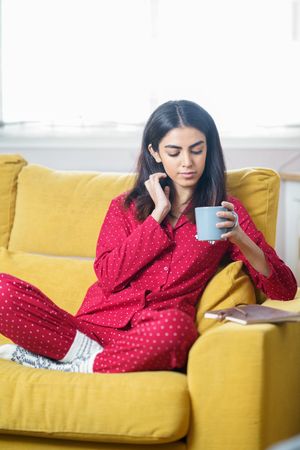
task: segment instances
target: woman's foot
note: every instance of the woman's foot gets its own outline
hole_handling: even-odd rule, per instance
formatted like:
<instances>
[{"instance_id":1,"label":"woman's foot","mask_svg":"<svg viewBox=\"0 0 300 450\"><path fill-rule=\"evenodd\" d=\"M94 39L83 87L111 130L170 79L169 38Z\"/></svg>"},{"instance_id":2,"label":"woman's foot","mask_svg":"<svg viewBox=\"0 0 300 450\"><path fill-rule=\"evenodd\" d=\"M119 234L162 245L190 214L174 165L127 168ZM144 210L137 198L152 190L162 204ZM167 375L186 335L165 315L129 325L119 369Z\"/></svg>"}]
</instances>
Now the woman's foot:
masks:
<instances>
[{"instance_id":1,"label":"woman's foot","mask_svg":"<svg viewBox=\"0 0 300 450\"><path fill-rule=\"evenodd\" d=\"M92 373L93 369L94 361L97 355L103 351L103 347L97 342L77 331L75 338L68 352L63 359L57 361L34 353L15 344L7 344L0 346L0 358L12 361L27 367L35 368L39 368L51 370L57 370L67 372L71 372Z\"/></svg>"}]
</instances>

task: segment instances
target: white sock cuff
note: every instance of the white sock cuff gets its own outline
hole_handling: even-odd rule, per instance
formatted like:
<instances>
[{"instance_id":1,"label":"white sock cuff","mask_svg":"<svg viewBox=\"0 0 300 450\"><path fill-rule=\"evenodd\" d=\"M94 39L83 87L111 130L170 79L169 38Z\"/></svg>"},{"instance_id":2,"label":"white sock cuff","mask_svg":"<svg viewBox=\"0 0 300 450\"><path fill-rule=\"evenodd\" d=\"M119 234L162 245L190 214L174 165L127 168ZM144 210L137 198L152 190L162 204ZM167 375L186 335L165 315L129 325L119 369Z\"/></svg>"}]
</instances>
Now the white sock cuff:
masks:
<instances>
[{"instance_id":1,"label":"white sock cuff","mask_svg":"<svg viewBox=\"0 0 300 450\"><path fill-rule=\"evenodd\" d=\"M13 344L5 344L0 346L0 358L2 359L11 360L15 351L17 347L17 345Z\"/></svg>"},{"instance_id":2,"label":"white sock cuff","mask_svg":"<svg viewBox=\"0 0 300 450\"><path fill-rule=\"evenodd\" d=\"M97 342L93 340L79 331L77 330L74 340L70 348L64 358L58 361L61 362L71 362L78 357L81 358L95 352L100 353L104 348Z\"/></svg>"},{"instance_id":3,"label":"white sock cuff","mask_svg":"<svg viewBox=\"0 0 300 450\"><path fill-rule=\"evenodd\" d=\"M84 335L81 332L77 331L76 332L74 340L64 358L60 359L59 362L69 362L73 360L76 357L78 350L80 347L84 339Z\"/></svg>"}]
</instances>

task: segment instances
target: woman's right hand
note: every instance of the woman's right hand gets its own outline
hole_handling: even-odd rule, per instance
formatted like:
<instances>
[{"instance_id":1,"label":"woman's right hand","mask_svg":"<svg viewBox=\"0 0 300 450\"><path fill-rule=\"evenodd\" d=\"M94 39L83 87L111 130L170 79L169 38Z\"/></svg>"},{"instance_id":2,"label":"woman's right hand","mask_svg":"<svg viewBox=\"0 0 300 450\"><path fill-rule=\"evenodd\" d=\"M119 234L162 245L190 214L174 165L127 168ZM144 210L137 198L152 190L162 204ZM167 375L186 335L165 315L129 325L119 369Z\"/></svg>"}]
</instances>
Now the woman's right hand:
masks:
<instances>
[{"instance_id":1,"label":"woman's right hand","mask_svg":"<svg viewBox=\"0 0 300 450\"><path fill-rule=\"evenodd\" d=\"M170 188L171 187L167 186L163 189L159 181L161 179L167 177L167 174L162 172L156 172L158 173L151 174L148 180L146 180L144 184L152 199L155 205L154 209L151 214L154 219L159 223L161 223L167 215L171 209L171 204L169 198L170 192Z\"/></svg>"}]
</instances>

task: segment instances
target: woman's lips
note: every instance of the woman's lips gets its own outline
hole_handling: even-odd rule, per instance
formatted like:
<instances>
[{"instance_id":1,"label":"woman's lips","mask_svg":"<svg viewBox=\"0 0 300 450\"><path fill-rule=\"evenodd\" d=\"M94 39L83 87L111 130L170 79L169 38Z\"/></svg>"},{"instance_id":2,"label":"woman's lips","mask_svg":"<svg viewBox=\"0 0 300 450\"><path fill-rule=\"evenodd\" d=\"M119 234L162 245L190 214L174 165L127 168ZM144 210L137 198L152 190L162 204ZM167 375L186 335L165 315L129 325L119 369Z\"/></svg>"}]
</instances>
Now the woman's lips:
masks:
<instances>
[{"instance_id":1,"label":"woman's lips","mask_svg":"<svg viewBox=\"0 0 300 450\"><path fill-rule=\"evenodd\" d=\"M185 178L193 178L195 176L196 172L182 172L179 174Z\"/></svg>"}]
</instances>

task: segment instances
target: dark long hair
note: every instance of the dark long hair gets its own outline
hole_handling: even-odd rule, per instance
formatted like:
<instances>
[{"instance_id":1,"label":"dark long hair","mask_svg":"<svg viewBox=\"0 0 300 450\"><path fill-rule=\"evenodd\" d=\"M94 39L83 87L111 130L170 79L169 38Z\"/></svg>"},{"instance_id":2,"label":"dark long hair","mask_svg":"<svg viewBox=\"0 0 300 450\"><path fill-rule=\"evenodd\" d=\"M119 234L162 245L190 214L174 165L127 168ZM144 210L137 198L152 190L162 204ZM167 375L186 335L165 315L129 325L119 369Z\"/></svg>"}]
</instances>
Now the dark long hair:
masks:
<instances>
[{"instance_id":1,"label":"dark long hair","mask_svg":"<svg viewBox=\"0 0 300 450\"><path fill-rule=\"evenodd\" d=\"M165 172L162 162L158 164L150 153L148 149L150 143L154 151L158 151L160 142L167 133L174 128L187 127L191 127L196 129L203 133L206 137L207 145L207 154L204 172L198 182L192 198L191 213L196 206L213 206L218 205L227 198L226 191L225 168L224 158L218 131L213 119L204 109L194 102L185 100L169 101L161 105L152 113L145 126L143 134L140 154L137 165L137 178L134 186L125 199L125 207L129 207L132 202L135 201L137 218L142 221L150 214L154 208L154 203L149 194L144 184L151 174L158 172ZM170 198L171 204L175 193L172 180L168 177L161 183L164 187L167 183L170 187ZM193 218L193 212L190 217Z\"/></svg>"}]
</instances>

